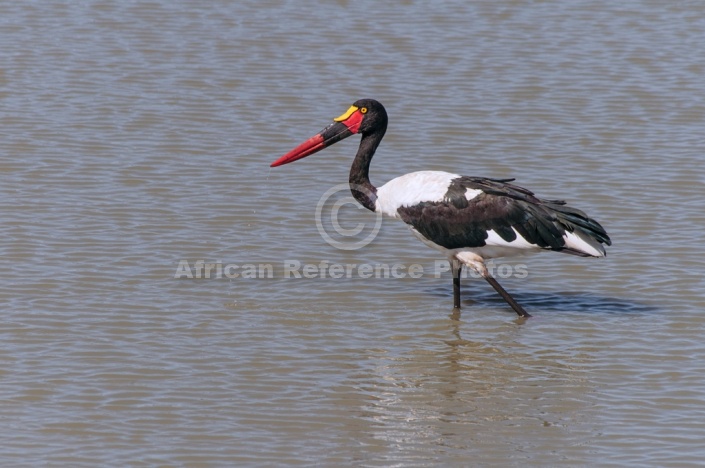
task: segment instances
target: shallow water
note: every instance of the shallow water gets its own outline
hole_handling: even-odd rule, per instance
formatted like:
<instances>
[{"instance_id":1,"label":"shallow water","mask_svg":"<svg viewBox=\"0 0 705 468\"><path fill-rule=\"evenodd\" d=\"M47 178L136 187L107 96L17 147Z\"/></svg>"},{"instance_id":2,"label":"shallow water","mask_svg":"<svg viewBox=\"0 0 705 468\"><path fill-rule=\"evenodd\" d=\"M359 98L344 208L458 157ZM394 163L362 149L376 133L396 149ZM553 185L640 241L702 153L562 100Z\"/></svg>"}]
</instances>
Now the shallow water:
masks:
<instances>
[{"instance_id":1,"label":"shallow water","mask_svg":"<svg viewBox=\"0 0 705 468\"><path fill-rule=\"evenodd\" d=\"M3 131L1 245L5 276L0 292L4 313L0 346L2 466L185 466L302 465L417 466L517 465L695 466L705 458L705 365L702 225L705 100L702 57L705 8L701 3L601 2L580 5L563 2L434 3L316 2L199 3L151 2L18 3L1 6L0 117ZM357 143L354 137L302 162L270 170L269 163L323 127L360 97L374 97L386 105L391 123L371 170L376 185L408 171L430 169L501 178L512 177L544 198L563 198L602 222L615 242L606 259L588 260L553 253L495 263L502 283L535 317L521 322L484 281L465 278L462 314L452 313L451 278L436 253L415 240L403 225L385 219L369 244L350 251L328 245L315 223L338 240L331 217L338 200L340 229L365 230L342 241L359 242L374 228L376 217L347 203L341 190Z\"/></svg>"}]
</instances>

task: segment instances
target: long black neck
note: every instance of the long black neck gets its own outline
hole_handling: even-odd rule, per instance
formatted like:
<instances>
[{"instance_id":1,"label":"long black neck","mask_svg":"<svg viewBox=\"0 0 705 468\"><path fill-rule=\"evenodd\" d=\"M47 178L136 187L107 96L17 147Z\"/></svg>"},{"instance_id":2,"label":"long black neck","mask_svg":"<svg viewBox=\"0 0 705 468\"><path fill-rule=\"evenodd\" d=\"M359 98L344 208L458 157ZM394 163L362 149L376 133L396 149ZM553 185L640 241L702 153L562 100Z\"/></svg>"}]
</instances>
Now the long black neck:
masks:
<instances>
[{"instance_id":1,"label":"long black neck","mask_svg":"<svg viewBox=\"0 0 705 468\"><path fill-rule=\"evenodd\" d=\"M377 198L377 190L370 181L369 176L369 168L372 158L384 135L386 130L386 125L371 133L367 133L363 134L356 156L352 164L349 176L349 182L351 191L355 199L363 206L371 211L375 211L375 202Z\"/></svg>"}]
</instances>

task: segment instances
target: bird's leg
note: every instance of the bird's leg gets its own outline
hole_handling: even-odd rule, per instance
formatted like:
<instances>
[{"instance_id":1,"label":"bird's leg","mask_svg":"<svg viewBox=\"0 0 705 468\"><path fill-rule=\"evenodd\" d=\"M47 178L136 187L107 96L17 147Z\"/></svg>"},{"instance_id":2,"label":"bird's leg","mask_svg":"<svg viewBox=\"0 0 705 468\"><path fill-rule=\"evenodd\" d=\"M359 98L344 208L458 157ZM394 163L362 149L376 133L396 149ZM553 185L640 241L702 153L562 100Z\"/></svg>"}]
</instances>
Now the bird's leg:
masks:
<instances>
[{"instance_id":1,"label":"bird's leg","mask_svg":"<svg viewBox=\"0 0 705 468\"><path fill-rule=\"evenodd\" d=\"M529 313L524 310L522 306L518 304L514 298L499 284L495 278L488 274L488 275L484 277L487 281L503 298L512 308L520 317L532 317Z\"/></svg>"},{"instance_id":2,"label":"bird's leg","mask_svg":"<svg viewBox=\"0 0 705 468\"><path fill-rule=\"evenodd\" d=\"M453 289L454 305L454 309L460 309L460 278L462 267L462 263L454 258L450 259L450 263L452 271L453 279Z\"/></svg>"},{"instance_id":3,"label":"bird's leg","mask_svg":"<svg viewBox=\"0 0 705 468\"><path fill-rule=\"evenodd\" d=\"M529 313L525 311L523 307L517 303L515 299L505 290L489 272L487 269L483 259L479 256L469 252L462 252L457 255L457 259L464 264L472 268L480 274L502 297L520 317L532 317Z\"/></svg>"}]
</instances>

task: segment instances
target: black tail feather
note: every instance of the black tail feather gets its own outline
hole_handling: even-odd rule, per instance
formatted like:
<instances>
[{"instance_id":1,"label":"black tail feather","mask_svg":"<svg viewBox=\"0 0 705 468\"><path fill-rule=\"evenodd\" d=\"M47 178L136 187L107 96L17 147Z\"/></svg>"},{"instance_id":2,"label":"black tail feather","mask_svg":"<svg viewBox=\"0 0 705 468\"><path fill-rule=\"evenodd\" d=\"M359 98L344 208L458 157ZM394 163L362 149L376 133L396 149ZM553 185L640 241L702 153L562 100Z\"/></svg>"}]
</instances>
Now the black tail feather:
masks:
<instances>
[{"instance_id":1,"label":"black tail feather","mask_svg":"<svg viewBox=\"0 0 705 468\"><path fill-rule=\"evenodd\" d=\"M564 205L548 204L555 211L558 218L563 226L572 232L578 231L588 237L600 243L611 245L611 240L605 230L600 223L593 219L588 217L585 213L580 210Z\"/></svg>"}]
</instances>

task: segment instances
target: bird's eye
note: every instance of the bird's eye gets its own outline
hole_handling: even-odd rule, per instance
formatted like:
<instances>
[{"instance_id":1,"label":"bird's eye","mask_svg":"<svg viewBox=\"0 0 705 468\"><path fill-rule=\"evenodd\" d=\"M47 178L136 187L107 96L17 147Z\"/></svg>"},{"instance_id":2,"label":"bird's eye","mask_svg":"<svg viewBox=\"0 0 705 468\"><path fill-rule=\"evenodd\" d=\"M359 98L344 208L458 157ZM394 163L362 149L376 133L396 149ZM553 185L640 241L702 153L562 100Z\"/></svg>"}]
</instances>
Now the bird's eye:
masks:
<instances>
[{"instance_id":1,"label":"bird's eye","mask_svg":"<svg viewBox=\"0 0 705 468\"><path fill-rule=\"evenodd\" d=\"M366 114L368 110L366 107L362 107L361 109L360 107L360 111L362 114Z\"/></svg>"}]
</instances>

